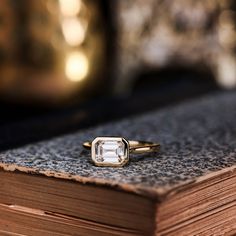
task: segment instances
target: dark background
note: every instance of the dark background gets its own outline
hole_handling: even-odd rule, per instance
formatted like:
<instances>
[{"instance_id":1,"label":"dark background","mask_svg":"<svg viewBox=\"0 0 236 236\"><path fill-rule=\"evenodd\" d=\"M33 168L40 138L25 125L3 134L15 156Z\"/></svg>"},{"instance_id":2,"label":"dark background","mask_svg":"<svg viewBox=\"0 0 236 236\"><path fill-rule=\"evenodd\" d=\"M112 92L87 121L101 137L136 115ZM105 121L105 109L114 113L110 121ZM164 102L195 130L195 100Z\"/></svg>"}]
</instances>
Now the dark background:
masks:
<instances>
[{"instance_id":1,"label":"dark background","mask_svg":"<svg viewBox=\"0 0 236 236\"><path fill-rule=\"evenodd\" d=\"M45 139L55 136L79 130L114 120L118 120L133 115L138 115L153 110L160 109L163 107L176 104L182 101L198 97L221 90L214 81L211 75L204 75L191 71L178 69L171 71L165 71L157 73L153 72L149 74L144 74L138 79L132 94L123 97L99 96L90 99L82 104L69 106L64 106L60 108L46 108L41 106L23 105L1 102L0 133L0 149L2 150ZM159 80L155 79L158 75Z\"/></svg>"},{"instance_id":2,"label":"dark background","mask_svg":"<svg viewBox=\"0 0 236 236\"><path fill-rule=\"evenodd\" d=\"M210 71L198 69L199 65L189 67L183 64L179 67L179 63L171 62L171 67L154 69L156 68L145 69L136 77L133 85L129 92L120 93L119 95L113 92L116 81L116 57L119 52L117 49L119 34L119 30L116 19L116 12L117 6L114 2L108 1L97 1L99 10L103 20L103 24L97 25L97 29L99 32L99 27L106 32L106 38L103 43L106 44L104 54L106 55L105 68L103 72L103 79L101 83L95 85L86 98L74 103L75 97L72 102L68 101L60 104L48 104L45 102L26 102L22 99L9 99L4 93L0 93L0 105L1 109L0 118L0 151L33 142L76 131L107 122L121 119L129 116L138 115L167 106L171 106L190 99L196 99L207 94L213 93L217 91L224 90L224 88L218 84L214 75ZM27 0L22 0L18 2L21 7L22 22L25 21L25 13L31 10L26 8ZM6 21L10 20L3 10L0 14L0 18L5 16ZM0 71L0 83L4 76ZM14 39L21 41L23 37ZM21 52L24 56L24 50L20 49ZM19 28L17 33L21 34ZM208 28L204 32L210 31ZM182 29L186 32L186 27ZM80 97L80 93L75 96ZM180 28L181 25L176 25Z\"/></svg>"}]
</instances>

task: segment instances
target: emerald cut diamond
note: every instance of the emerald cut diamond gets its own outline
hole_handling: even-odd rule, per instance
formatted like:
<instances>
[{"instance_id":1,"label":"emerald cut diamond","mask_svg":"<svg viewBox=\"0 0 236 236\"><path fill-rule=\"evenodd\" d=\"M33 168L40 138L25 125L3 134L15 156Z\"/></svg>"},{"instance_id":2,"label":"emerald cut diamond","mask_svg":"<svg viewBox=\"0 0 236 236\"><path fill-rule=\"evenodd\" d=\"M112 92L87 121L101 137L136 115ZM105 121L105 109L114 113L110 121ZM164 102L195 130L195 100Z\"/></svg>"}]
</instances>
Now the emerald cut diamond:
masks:
<instances>
[{"instance_id":1,"label":"emerald cut diamond","mask_svg":"<svg viewBox=\"0 0 236 236\"><path fill-rule=\"evenodd\" d=\"M129 147L128 140L127 142L124 138L110 137L97 137L92 143L92 159L97 166L122 166L126 164L129 158Z\"/></svg>"}]
</instances>

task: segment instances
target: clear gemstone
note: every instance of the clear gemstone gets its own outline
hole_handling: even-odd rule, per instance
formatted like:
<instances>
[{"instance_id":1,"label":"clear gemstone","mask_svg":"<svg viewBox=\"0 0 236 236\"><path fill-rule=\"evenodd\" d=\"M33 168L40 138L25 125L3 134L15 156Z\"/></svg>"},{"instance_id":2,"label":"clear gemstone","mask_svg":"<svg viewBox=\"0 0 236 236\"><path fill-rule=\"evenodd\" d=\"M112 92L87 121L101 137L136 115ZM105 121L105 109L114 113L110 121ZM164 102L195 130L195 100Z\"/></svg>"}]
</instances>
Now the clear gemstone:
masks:
<instances>
[{"instance_id":1,"label":"clear gemstone","mask_svg":"<svg viewBox=\"0 0 236 236\"><path fill-rule=\"evenodd\" d=\"M110 141L98 141L95 146L96 158L97 161L99 162L114 163L118 163L122 162L122 158L124 155L124 145L122 141L112 141L108 140Z\"/></svg>"},{"instance_id":2,"label":"clear gemstone","mask_svg":"<svg viewBox=\"0 0 236 236\"><path fill-rule=\"evenodd\" d=\"M94 154L93 158L96 164L109 165L109 164L114 165L118 165L118 166L123 164L127 161L128 157L127 150L127 146L124 141L120 138L113 138L115 139L109 138L100 138L95 141L94 146Z\"/></svg>"}]
</instances>

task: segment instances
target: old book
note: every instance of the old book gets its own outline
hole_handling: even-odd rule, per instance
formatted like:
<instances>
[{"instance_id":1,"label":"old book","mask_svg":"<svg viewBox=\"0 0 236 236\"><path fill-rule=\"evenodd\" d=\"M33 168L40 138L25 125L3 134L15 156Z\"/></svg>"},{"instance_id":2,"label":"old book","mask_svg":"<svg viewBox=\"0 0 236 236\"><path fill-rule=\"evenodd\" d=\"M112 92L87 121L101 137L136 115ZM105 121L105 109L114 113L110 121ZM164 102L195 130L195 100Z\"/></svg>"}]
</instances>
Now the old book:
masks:
<instances>
[{"instance_id":1,"label":"old book","mask_svg":"<svg viewBox=\"0 0 236 236\"><path fill-rule=\"evenodd\" d=\"M132 117L122 121L108 124L16 149L7 151L0 154L1 169L0 174L0 235L126 235L236 235L236 121L236 92L220 93L194 100L137 117ZM129 164L122 168L98 167L93 166L90 160L90 154L81 148L83 141L91 139L97 136L122 136L128 139L159 141L162 145L160 153L137 156L132 156Z\"/></svg>"}]
</instances>

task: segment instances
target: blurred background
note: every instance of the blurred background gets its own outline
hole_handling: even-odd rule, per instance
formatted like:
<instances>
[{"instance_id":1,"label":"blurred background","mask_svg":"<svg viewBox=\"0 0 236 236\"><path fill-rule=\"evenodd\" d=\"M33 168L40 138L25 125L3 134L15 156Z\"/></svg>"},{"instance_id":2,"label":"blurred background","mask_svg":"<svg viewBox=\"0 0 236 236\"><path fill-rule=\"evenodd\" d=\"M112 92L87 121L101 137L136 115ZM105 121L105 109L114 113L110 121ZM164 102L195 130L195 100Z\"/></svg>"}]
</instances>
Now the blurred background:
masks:
<instances>
[{"instance_id":1,"label":"blurred background","mask_svg":"<svg viewBox=\"0 0 236 236\"><path fill-rule=\"evenodd\" d=\"M111 1L103 0L0 0L0 7L0 150L6 149L33 142L111 121L147 112L221 90L234 90L236 86L236 2L232 0L124 0Z\"/></svg>"}]
</instances>

